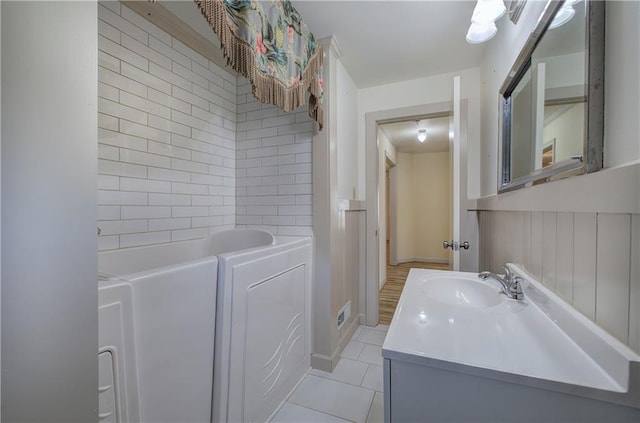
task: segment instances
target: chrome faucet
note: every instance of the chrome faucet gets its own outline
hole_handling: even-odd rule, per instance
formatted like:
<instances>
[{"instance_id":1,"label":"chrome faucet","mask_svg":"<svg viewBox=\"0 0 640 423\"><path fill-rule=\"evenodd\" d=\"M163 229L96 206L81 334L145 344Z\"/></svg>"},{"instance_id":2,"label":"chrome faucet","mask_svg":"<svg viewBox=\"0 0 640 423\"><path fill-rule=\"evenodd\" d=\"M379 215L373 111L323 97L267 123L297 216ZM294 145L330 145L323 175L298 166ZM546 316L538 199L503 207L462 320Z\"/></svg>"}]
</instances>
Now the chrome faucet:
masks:
<instances>
[{"instance_id":1,"label":"chrome faucet","mask_svg":"<svg viewBox=\"0 0 640 423\"><path fill-rule=\"evenodd\" d=\"M509 298L519 300L523 300L524 296L522 288L522 278L512 273L508 267L503 266L505 273L504 278L497 275L491 272L485 271L478 274L478 278L485 279L490 278L495 280L500 283L502 292Z\"/></svg>"}]
</instances>

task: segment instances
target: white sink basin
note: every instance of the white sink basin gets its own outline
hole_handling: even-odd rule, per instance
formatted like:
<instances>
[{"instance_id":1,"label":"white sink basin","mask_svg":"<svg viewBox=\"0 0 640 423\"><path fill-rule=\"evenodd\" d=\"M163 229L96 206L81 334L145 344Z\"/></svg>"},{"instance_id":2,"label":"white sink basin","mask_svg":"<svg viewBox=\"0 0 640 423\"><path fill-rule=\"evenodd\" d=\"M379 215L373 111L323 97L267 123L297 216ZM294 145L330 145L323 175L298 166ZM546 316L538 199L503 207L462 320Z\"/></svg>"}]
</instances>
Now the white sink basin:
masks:
<instances>
[{"instance_id":1,"label":"white sink basin","mask_svg":"<svg viewBox=\"0 0 640 423\"><path fill-rule=\"evenodd\" d=\"M499 287L487 283L477 278L473 278L457 276L453 277L443 276L430 278L422 282L421 289L427 296L434 300L445 304L457 306L480 308L488 308L499 304L506 298L500 291Z\"/></svg>"},{"instance_id":2,"label":"white sink basin","mask_svg":"<svg viewBox=\"0 0 640 423\"><path fill-rule=\"evenodd\" d=\"M514 397L529 398L534 388L550 398L559 393L565 396L561 401L554 399L548 404L559 404L571 397L586 401L596 400L599 407L626 407L639 423L640 409L640 356L582 315L515 264L508 267L523 279L524 301L511 300L501 293L499 283L492 280L480 280L475 273L411 269L382 348L385 364L397 359L396 365L389 366L391 373L395 369L411 381L411 392L423 392L433 385L418 383L438 378L439 386L466 386L465 374L470 385L476 386L496 380L508 383L499 388L495 384L491 389L503 390ZM423 372L398 366L400 362L428 369ZM535 422L554 419L531 417L527 419L499 419ZM443 392L433 389L428 397L433 398ZM524 391L516 396L519 385ZM566 406L573 410L578 406ZM605 418L601 421L617 421Z\"/></svg>"}]
</instances>

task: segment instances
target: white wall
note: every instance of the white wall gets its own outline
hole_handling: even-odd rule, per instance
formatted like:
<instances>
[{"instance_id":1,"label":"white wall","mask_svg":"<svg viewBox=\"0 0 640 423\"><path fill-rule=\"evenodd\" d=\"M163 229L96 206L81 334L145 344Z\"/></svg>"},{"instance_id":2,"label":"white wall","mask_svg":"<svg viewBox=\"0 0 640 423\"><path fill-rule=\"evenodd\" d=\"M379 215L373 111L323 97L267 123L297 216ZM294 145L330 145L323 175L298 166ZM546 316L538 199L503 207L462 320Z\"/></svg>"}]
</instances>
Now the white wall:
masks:
<instances>
[{"instance_id":1,"label":"white wall","mask_svg":"<svg viewBox=\"0 0 640 423\"><path fill-rule=\"evenodd\" d=\"M118 2L108 1L98 5L99 51L98 101L99 119L99 150L98 209L100 229L99 250L105 250L198 238L220 229L233 228L235 224L235 173L236 77L189 48L167 33Z\"/></svg>"},{"instance_id":2,"label":"white wall","mask_svg":"<svg viewBox=\"0 0 640 423\"><path fill-rule=\"evenodd\" d=\"M341 52L335 37L328 37L318 41L323 45L325 53L324 67L325 109L323 131L314 133L312 141L313 155L312 170L313 194L314 270L313 298L314 328L313 351L311 361L312 367L331 372L340 358L340 353L349 340L351 333L357 325L337 331L337 314L344 304L343 292L346 287L342 265L345 231L345 214L341 212L337 192L337 162L338 122L340 118L338 114L337 93L340 89L337 73Z\"/></svg>"},{"instance_id":3,"label":"white wall","mask_svg":"<svg viewBox=\"0 0 640 423\"><path fill-rule=\"evenodd\" d=\"M424 260L439 260L448 261L449 252L441 247L443 241L450 239L449 229L451 220L451 203L450 177L451 173L449 152L443 153L419 154L413 154L413 164L416 217L416 232L415 257Z\"/></svg>"},{"instance_id":4,"label":"white wall","mask_svg":"<svg viewBox=\"0 0 640 423\"><path fill-rule=\"evenodd\" d=\"M507 261L519 262L573 306L608 331L637 350L640 346L638 267L638 231L640 152L638 110L640 106L640 84L637 79L640 63L637 59L640 51L640 2L606 2L605 101L605 169L596 173L583 175L497 195L497 94L506 74L542 9L542 5L536 2L528 2L517 28L503 19L496 38L489 43L482 69L483 86L482 193L488 196L477 203L482 210L480 235L482 267L495 267ZM630 294L620 296L620 291Z\"/></svg>"},{"instance_id":5,"label":"white wall","mask_svg":"<svg viewBox=\"0 0 640 423\"><path fill-rule=\"evenodd\" d=\"M396 174L397 198L397 258L399 262L412 261L425 261L448 262L449 256L448 250L442 249L442 241L450 239L451 203L450 176L450 158L448 152L438 153L414 154L398 153L398 158Z\"/></svg>"},{"instance_id":6,"label":"white wall","mask_svg":"<svg viewBox=\"0 0 640 423\"><path fill-rule=\"evenodd\" d=\"M97 353L98 337L96 228L97 86L97 7L95 2L2 2L2 264L2 421L48 421L83 422L96 421L98 406L98 380Z\"/></svg>"},{"instance_id":7,"label":"white wall","mask_svg":"<svg viewBox=\"0 0 640 423\"><path fill-rule=\"evenodd\" d=\"M362 197L358 185L358 167L355 165L358 161L358 116L357 111L358 103L358 91L357 87L344 67L341 61L337 61L337 82L338 86L337 95L337 111L339 118L337 125L337 135L338 139L337 148L337 168L338 198L343 199L356 199Z\"/></svg>"},{"instance_id":8,"label":"white wall","mask_svg":"<svg viewBox=\"0 0 640 423\"><path fill-rule=\"evenodd\" d=\"M542 58L541 62L545 62L545 88L569 87L576 86L584 86L585 64L585 52L576 53Z\"/></svg>"},{"instance_id":9,"label":"white wall","mask_svg":"<svg viewBox=\"0 0 640 423\"><path fill-rule=\"evenodd\" d=\"M2 245L1 241L2 237L1 226L2 206L1 208L2 200L1 202L2 197L1 192L2 192L1 185L1 156L2 147L1 136L2 132L1 128L2 114L1 102L2 94L1 83L0 86L0 341L1 339L1 320L2 322L1 315L1 302L2 280ZM2 23L1 12L2 8L0 5L0 82L1 80L2 71L1 73L2 66L1 53L1 32L1 21ZM2 418L2 406L1 408L2 400L1 390L2 380L0 376L0 422ZM1 360L1 346L0 348L0 369L2 368L1 365L2 361Z\"/></svg>"},{"instance_id":10,"label":"white wall","mask_svg":"<svg viewBox=\"0 0 640 423\"><path fill-rule=\"evenodd\" d=\"M400 260L412 257L414 257L415 245L415 233L416 209L414 206L413 163L412 154L399 153L397 157L397 165L394 169L393 184L396 189L392 193L392 202L395 202L395 206L396 214L395 218L396 232L396 259Z\"/></svg>"},{"instance_id":11,"label":"white wall","mask_svg":"<svg viewBox=\"0 0 640 423\"><path fill-rule=\"evenodd\" d=\"M258 227L267 229L278 235L312 235L312 146L311 141L314 125L308 115L307 105L302 106L297 110L287 113L274 106L258 102L251 93L251 86L246 78L239 78L237 102L237 110L236 193L236 222L239 227Z\"/></svg>"},{"instance_id":12,"label":"white wall","mask_svg":"<svg viewBox=\"0 0 640 423\"><path fill-rule=\"evenodd\" d=\"M635 160L640 159L640 120L637 115L640 108L640 61L638 57L640 53L640 2L632 1L613 1L606 3L605 70L605 104L604 167L612 167Z\"/></svg>"},{"instance_id":13,"label":"white wall","mask_svg":"<svg viewBox=\"0 0 640 423\"><path fill-rule=\"evenodd\" d=\"M474 68L451 73L363 89L358 93L358 150L360 159L358 165L360 191L364 193L367 186L366 175L370 178L377 173L373 169L367 170L366 159L374 161L371 146L368 150L365 141L369 130L368 142L373 143L375 139L372 133L375 121L371 122L372 116L381 116L387 113L395 113L399 110L435 106L453 102L453 83L455 75L461 77L461 100L467 104L464 110L468 111L461 120L468 136L462 137L460 152L462 166L467 166L459 172L466 178L466 188L461 193L461 199L476 198L479 193L479 160L466 160L467 154L471 157L478 157L480 128L480 68ZM377 205L378 217L376 223L368 224L367 235L369 240L375 239L376 233L383 234L385 214L381 213L380 196L384 195L385 183L380 170L382 161L378 153L378 187L369 186L369 196L378 195L377 199L367 198L367 207L371 209ZM378 267L373 265L376 255L367 258L368 265L377 269L379 277L368 278L368 285L377 280L378 285L384 281L385 263L383 252L384 236L378 235L379 246L377 255ZM368 216L368 221L373 222L375 218ZM365 126L369 114L369 127ZM465 203L464 210L468 208Z\"/></svg>"},{"instance_id":14,"label":"white wall","mask_svg":"<svg viewBox=\"0 0 640 423\"><path fill-rule=\"evenodd\" d=\"M379 281L378 281L380 289L386 280L386 235L387 231L386 222L387 211L386 196L387 189L386 170L386 161L388 157L392 164L396 164L396 157L397 153L395 148L384 132L379 128L378 133L379 156L378 171L379 190L378 203L379 229Z\"/></svg>"},{"instance_id":15,"label":"white wall","mask_svg":"<svg viewBox=\"0 0 640 423\"><path fill-rule=\"evenodd\" d=\"M640 82L637 77L640 72L640 61L636 60L640 52L640 2L610 1L606 7L605 90L605 122L604 153L605 167L617 166L640 158L640 145L637 134L640 133L640 120L637 115L640 105ZM482 144L481 161L482 165L481 186L482 197L497 193L498 157L498 92L517 55L537 21L545 2L530 1L526 5L517 25L513 25L509 19L501 19L498 23L498 32L495 38L487 43L483 62L481 67L482 83Z\"/></svg>"},{"instance_id":16,"label":"white wall","mask_svg":"<svg viewBox=\"0 0 640 423\"><path fill-rule=\"evenodd\" d=\"M516 26L508 19L501 19L496 23L498 30L496 36L485 45L484 59L481 65L481 85L482 89L481 118L482 122L481 131L481 149L479 155L469 157L480 157L481 171L480 177L481 181L480 192L482 197L497 192L498 170L498 124L499 90L508 72L533 28L546 3L542 1L528 1L525 6Z\"/></svg>"},{"instance_id":17,"label":"white wall","mask_svg":"<svg viewBox=\"0 0 640 423\"><path fill-rule=\"evenodd\" d=\"M365 151L365 115L370 112L389 110L421 105L444 102L451 102L453 98L453 78L456 74L461 76L461 98L468 101L467 151L470 158L480 157L480 95L481 91L480 68L473 68L450 73L362 89L358 92L358 162L359 198L363 199L365 195L366 178ZM480 172L480 160L469 160L467 164L468 198L477 198L480 194L479 176Z\"/></svg>"},{"instance_id":18,"label":"white wall","mask_svg":"<svg viewBox=\"0 0 640 423\"><path fill-rule=\"evenodd\" d=\"M572 156L583 154L584 124L584 117L585 107L584 103L579 103L571 106L561 115L544 127L543 132L543 143L548 142L555 138L555 162L568 159Z\"/></svg>"}]
</instances>

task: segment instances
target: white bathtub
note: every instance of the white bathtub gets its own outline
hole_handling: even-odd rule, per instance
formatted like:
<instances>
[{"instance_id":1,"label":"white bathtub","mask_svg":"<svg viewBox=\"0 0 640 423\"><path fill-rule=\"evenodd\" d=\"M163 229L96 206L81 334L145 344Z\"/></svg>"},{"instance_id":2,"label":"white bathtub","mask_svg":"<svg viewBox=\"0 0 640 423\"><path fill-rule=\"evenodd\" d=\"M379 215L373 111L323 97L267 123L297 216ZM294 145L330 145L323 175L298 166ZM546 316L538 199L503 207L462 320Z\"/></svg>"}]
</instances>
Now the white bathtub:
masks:
<instances>
[{"instance_id":1,"label":"white bathtub","mask_svg":"<svg viewBox=\"0 0 640 423\"><path fill-rule=\"evenodd\" d=\"M276 239L266 231L245 229L220 232L204 239L104 252L99 253L100 377L100 421L137 422L203 422L217 419L221 412L212 407L212 402L223 410L241 408L248 404L266 413L275 409L287 393L292 380L309 367L310 271L311 239L293 238ZM293 345L288 344L295 353L280 359L279 377L262 400L235 396L233 390L226 395L214 395L214 345L216 345L216 386L228 383L230 390L237 387L223 375L223 370L236 366L236 371L244 375L247 363L255 363L254 355L229 357L224 351L232 342L235 346L240 336L252 343L252 337L265 335L271 339L282 336L281 319L274 318L258 319L259 326L239 321L228 307L242 307L244 297L250 313L258 307L282 301L277 289L283 288L297 294L286 298L290 301L274 312L279 316L294 307L301 323L295 325ZM229 291L231 285L246 286L246 291ZM266 309L261 312L267 316L275 310Z\"/></svg>"},{"instance_id":2,"label":"white bathtub","mask_svg":"<svg viewBox=\"0 0 640 423\"><path fill-rule=\"evenodd\" d=\"M264 422L270 417L310 367L311 341L311 277L312 243L309 237L277 237L273 246L219 255L218 290L218 305L216 323L216 340L214 372L213 422Z\"/></svg>"}]
</instances>

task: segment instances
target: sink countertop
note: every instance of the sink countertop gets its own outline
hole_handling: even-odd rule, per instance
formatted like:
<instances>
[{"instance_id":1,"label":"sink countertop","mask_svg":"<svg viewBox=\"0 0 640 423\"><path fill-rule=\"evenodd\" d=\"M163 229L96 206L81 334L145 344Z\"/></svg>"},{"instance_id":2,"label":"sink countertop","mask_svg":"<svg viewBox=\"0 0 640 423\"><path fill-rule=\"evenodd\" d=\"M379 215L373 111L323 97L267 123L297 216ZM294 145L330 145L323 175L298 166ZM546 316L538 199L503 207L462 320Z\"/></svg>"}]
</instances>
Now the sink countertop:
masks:
<instances>
[{"instance_id":1,"label":"sink countertop","mask_svg":"<svg viewBox=\"0 0 640 423\"><path fill-rule=\"evenodd\" d=\"M640 357L596 327L590 327L585 318L566 305L558 305L562 313L578 314L570 317L594 333L589 342L601 340L606 346L606 354L599 354L598 362L574 341L582 336L569 336L557 323L565 318L556 319L553 311L549 312L549 301L559 300L541 285L525 278L525 300L512 300L501 294L502 300L495 305L477 308L445 304L425 294L423 287L435 278L457 276L467 279L471 276L476 277L475 273L449 272L413 268L410 272L383 346L382 357L407 361L485 377L493 378L640 407L640 394L628 390L639 390ZM536 297L543 298L542 307L536 303ZM603 358L615 363L602 363ZM493 281L498 289L498 282Z\"/></svg>"}]
</instances>

